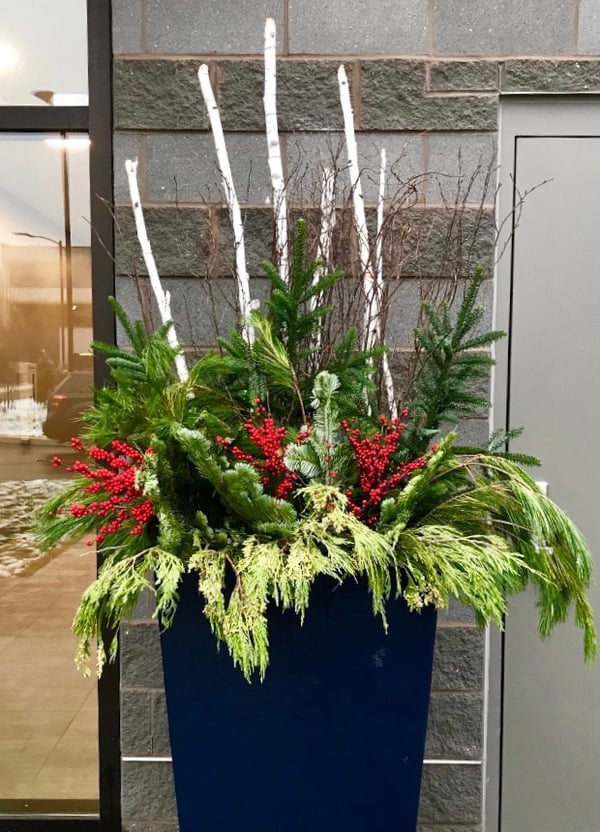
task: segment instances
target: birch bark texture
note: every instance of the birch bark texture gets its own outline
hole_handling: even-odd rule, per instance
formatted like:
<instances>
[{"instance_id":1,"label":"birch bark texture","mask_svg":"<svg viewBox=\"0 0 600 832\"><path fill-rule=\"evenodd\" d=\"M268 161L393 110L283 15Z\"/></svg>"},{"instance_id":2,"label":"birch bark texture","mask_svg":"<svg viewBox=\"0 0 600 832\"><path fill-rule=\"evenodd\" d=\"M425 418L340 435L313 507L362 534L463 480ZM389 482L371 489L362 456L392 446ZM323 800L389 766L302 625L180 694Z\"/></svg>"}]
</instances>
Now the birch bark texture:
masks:
<instances>
[{"instance_id":1,"label":"birch bark texture","mask_svg":"<svg viewBox=\"0 0 600 832\"><path fill-rule=\"evenodd\" d=\"M377 322L380 313L376 282L371 259L363 193L358 162L358 152L349 84L344 64L338 68L338 80L340 99L344 123L344 129L351 189L354 221L358 240L359 259L363 278L363 286L365 298L364 325L363 341L365 349L371 349L377 342Z\"/></svg>"},{"instance_id":2,"label":"birch bark texture","mask_svg":"<svg viewBox=\"0 0 600 832\"><path fill-rule=\"evenodd\" d=\"M336 221L335 208L335 170L331 167L325 167L322 172L322 180L320 202L320 225L318 254L321 264L315 271L313 278L313 287L326 275L328 269L332 245L333 233ZM309 304L310 311L314 311L321 302L321 295L311 297ZM319 346L321 342L320 332L318 336Z\"/></svg>"},{"instance_id":3,"label":"birch bark texture","mask_svg":"<svg viewBox=\"0 0 600 832\"><path fill-rule=\"evenodd\" d=\"M250 281L247 268L243 220L233 178L223 130L219 110L217 105L209 75L209 70L207 64L202 64L197 72L202 94L208 115L214 142L224 196L228 209L234 236L234 241L239 312L244 322L243 327L243 334L248 343L253 343L253 330L247 323L247 319L255 304L252 303L250 291Z\"/></svg>"},{"instance_id":4,"label":"birch bark texture","mask_svg":"<svg viewBox=\"0 0 600 832\"><path fill-rule=\"evenodd\" d=\"M384 284L383 251L383 243L387 163L387 156L385 148L381 148L377 210L377 221L375 251L376 285L376 295L378 299L378 312L375 322L377 344L382 340ZM398 408L394 388L393 380L389 364L387 352L384 352L382 358L382 374L391 418L398 418Z\"/></svg>"},{"instance_id":5,"label":"birch bark texture","mask_svg":"<svg viewBox=\"0 0 600 832\"><path fill-rule=\"evenodd\" d=\"M280 277L285 284L289 283L289 257L287 199L278 126L276 94L277 84L276 49L276 25L273 18L267 18L265 23L264 42L264 95L263 100L265 120L268 160L272 186L272 200L275 224L275 245Z\"/></svg>"},{"instance_id":6,"label":"birch bark texture","mask_svg":"<svg viewBox=\"0 0 600 832\"><path fill-rule=\"evenodd\" d=\"M184 355L182 354L171 312L170 299L170 293L163 289L147 232L141 201L137 177L138 159L133 160L126 160L125 165L130 195L136 227L136 231L153 292L156 299L162 324L171 323L167 336L170 346L179 351L175 358L176 371L180 381L184 382L188 380L189 375Z\"/></svg>"}]
</instances>

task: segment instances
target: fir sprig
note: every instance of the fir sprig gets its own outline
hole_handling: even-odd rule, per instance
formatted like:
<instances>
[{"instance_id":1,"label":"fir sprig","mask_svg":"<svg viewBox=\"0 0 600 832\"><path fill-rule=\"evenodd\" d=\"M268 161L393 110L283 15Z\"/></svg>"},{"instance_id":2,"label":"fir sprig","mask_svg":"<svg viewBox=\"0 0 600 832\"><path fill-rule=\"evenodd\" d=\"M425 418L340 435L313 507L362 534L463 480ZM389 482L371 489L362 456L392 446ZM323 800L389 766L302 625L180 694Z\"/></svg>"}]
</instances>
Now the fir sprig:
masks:
<instances>
[{"instance_id":1,"label":"fir sprig","mask_svg":"<svg viewBox=\"0 0 600 832\"><path fill-rule=\"evenodd\" d=\"M466 286L458 311L454 317L449 303L443 302L436 306L426 303L422 307L424 323L415 329L415 340L421 355L421 363L415 379L413 396L410 406L413 418L409 442L412 453L422 452L443 423L455 424L461 419L475 416L489 407L489 399L476 391L476 384L487 380L494 362L489 352L491 345L506 334L500 331L478 331L486 310L477 301L484 275L483 270L478 268Z\"/></svg>"}]
</instances>

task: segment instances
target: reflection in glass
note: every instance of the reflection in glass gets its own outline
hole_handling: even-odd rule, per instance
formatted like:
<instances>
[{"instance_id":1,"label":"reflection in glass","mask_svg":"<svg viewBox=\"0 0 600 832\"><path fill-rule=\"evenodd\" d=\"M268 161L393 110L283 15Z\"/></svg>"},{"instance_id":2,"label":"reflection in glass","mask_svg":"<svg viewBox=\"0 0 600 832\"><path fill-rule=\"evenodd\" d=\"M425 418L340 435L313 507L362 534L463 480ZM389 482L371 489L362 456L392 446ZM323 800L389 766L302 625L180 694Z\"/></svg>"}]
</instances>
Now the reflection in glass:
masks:
<instances>
[{"instance_id":1,"label":"reflection in glass","mask_svg":"<svg viewBox=\"0 0 600 832\"><path fill-rule=\"evenodd\" d=\"M43 103L32 96L33 90L47 90L67 94L87 92L87 21L85 0L20 0L16 2L2 0L0 19L0 105L33 105Z\"/></svg>"},{"instance_id":2,"label":"reflection in glass","mask_svg":"<svg viewBox=\"0 0 600 832\"><path fill-rule=\"evenodd\" d=\"M55 454L69 460L71 447L63 443L79 429L78 417L91 399L91 291L88 160L87 143L79 136L4 135L0 139L0 664L0 813L96 812L98 794L96 681L82 678L73 663L75 641L69 628L79 595L95 574L95 554L84 546L73 546L42 557L36 549L29 530L33 513L60 485L61 469L55 470L50 463Z\"/></svg>"}]
</instances>

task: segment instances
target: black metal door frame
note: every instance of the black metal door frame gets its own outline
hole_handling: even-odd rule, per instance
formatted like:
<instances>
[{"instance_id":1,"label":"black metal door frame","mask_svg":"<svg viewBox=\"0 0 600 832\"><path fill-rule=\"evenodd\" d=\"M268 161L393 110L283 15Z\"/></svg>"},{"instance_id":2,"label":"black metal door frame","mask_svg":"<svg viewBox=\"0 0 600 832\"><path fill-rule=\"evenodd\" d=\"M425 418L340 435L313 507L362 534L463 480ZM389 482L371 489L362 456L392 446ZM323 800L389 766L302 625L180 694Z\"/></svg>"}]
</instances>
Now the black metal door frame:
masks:
<instances>
[{"instance_id":1,"label":"black metal door frame","mask_svg":"<svg viewBox=\"0 0 600 832\"><path fill-rule=\"evenodd\" d=\"M87 0L88 44L89 107L0 106L0 133L86 132L90 138L90 201L92 276L92 308L94 337L105 342L115 342L115 320L106 298L114 293L114 237L112 207L113 193L112 160L112 77L111 0ZM119 668L118 661L106 668L98 684L99 755L99 815L49 813L36 815L14 814L0 816L0 832L117 832L121 829L120 794ZM106 380L106 365L96 358L94 365L96 385Z\"/></svg>"}]
</instances>

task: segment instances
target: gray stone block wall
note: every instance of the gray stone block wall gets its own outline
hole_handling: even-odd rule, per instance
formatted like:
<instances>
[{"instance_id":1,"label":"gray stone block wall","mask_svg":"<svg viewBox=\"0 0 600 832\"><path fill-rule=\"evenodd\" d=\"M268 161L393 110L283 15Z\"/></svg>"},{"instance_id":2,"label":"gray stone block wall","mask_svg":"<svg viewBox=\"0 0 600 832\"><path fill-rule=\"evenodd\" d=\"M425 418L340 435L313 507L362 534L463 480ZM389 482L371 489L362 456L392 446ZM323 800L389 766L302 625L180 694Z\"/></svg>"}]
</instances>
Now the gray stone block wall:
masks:
<instances>
[{"instance_id":1,"label":"gray stone block wall","mask_svg":"<svg viewBox=\"0 0 600 832\"><path fill-rule=\"evenodd\" d=\"M133 232L122 165L125 157L139 156L142 199L146 206L149 231L160 268L171 289L174 311L186 340L205 345L233 322L229 226L220 202L216 161L196 77L198 63L208 62L221 109L236 180L245 209L250 269L254 277L272 242L262 109L262 28L266 14L278 21L280 127L284 159L291 179L301 189L301 202L311 202L318 191L320 166L340 149L341 118L336 79L336 68L343 59L350 77L368 205L376 198L378 148L385 145L399 181L409 182L416 209L410 220L427 241L416 259L406 258L401 276L409 278L392 309L392 333L406 333L418 304L417 280L466 274L475 261L493 264L493 172L500 94L600 92L600 0L362 0L113 0L115 167L118 295L131 312L151 304ZM440 615L419 832L482 832L484 638L469 612L455 605ZM122 634L122 694L123 812L125 832L174 832L177 828L168 742L156 628L147 599ZM448 218L443 209L473 174L463 222L477 242L471 259L449 258L442 250ZM484 437L488 425L483 417L460 426L464 443ZM204 277L218 273L224 279L210 292ZM218 263L209 255L216 238L224 252Z\"/></svg>"}]
</instances>

